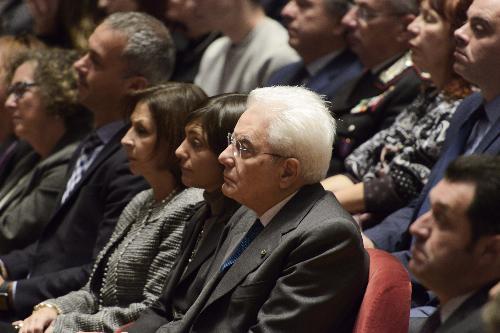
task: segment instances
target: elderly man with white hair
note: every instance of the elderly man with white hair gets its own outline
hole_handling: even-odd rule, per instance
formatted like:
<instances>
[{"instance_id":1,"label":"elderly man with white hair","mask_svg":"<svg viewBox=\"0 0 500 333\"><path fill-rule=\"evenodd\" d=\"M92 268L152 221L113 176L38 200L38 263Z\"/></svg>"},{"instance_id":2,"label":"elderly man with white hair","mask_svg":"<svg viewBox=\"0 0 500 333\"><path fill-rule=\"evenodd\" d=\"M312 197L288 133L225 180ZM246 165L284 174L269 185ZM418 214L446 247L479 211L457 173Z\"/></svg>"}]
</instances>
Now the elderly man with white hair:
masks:
<instances>
[{"instance_id":1,"label":"elderly man with white hair","mask_svg":"<svg viewBox=\"0 0 500 333\"><path fill-rule=\"evenodd\" d=\"M363 248L359 232L352 218L341 206L332 194L324 190L318 182L324 178L329 165L334 135L334 122L325 103L317 94L300 87L271 87L253 90L250 94L247 109L239 120L233 133L228 133L228 146L218 159L225 166L223 190L224 194L244 205L229 221L211 265L202 291L186 313L171 320L155 332L244 332L248 331L273 332L350 332L367 282L368 274L368 256Z\"/></svg>"}]
</instances>

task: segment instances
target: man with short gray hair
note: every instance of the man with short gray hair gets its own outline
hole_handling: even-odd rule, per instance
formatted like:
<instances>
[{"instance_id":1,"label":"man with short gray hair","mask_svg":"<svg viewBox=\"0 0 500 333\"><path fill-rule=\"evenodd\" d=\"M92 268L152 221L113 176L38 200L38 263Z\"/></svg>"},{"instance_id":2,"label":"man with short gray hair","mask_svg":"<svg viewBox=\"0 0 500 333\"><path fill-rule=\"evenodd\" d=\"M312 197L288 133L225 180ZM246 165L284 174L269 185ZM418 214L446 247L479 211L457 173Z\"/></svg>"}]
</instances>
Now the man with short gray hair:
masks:
<instances>
[{"instance_id":1,"label":"man with short gray hair","mask_svg":"<svg viewBox=\"0 0 500 333\"><path fill-rule=\"evenodd\" d=\"M244 332L251 331L274 332L350 332L368 279L368 257L362 246L359 230L352 218L340 205L332 194L324 190L318 182L325 176L329 163L334 132L334 122L325 103L317 94L300 87L271 87L256 89L250 93L247 108L239 120L233 132L228 134L228 146L218 159L225 166L222 190L225 195L244 205L231 219L215 254L202 291L186 313L175 317L155 332Z\"/></svg>"}]
</instances>

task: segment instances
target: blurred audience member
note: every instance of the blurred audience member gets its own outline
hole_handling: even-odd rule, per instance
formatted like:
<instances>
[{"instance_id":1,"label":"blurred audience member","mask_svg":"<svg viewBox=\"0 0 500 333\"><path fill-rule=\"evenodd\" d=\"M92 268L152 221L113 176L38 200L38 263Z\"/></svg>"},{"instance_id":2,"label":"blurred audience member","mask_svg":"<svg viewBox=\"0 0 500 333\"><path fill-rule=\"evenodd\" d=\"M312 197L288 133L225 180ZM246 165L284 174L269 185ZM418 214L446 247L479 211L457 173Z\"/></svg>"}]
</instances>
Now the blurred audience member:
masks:
<instances>
[{"instance_id":1,"label":"blurred audience member","mask_svg":"<svg viewBox=\"0 0 500 333\"><path fill-rule=\"evenodd\" d=\"M399 112L412 102L419 93L420 81L416 73L413 69L408 50L411 34L407 31L407 27L419 13L419 0L355 0L354 4L341 21L347 29L347 40L350 47L357 55L365 68L364 73L347 84L333 97L332 108L334 115L338 120L337 136L330 168L328 175L338 174L344 170L344 160L354 149L379 131L390 126Z\"/></svg>"},{"instance_id":2,"label":"blurred audience member","mask_svg":"<svg viewBox=\"0 0 500 333\"><path fill-rule=\"evenodd\" d=\"M204 52L211 43L220 36L219 32L205 29L203 25L199 25L195 23L189 23L189 19L193 17L192 11L194 6L192 0L166 0L167 3L165 15L176 46L176 61L174 73L172 75L172 81L189 82L194 82L195 77L199 70L199 66Z\"/></svg>"},{"instance_id":3,"label":"blurred audience member","mask_svg":"<svg viewBox=\"0 0 500 333\"><path fill-rule=\"evenodd\" d=\"M344 207L352 213L376 213L383 216L404 206L417 197L426 182L433 164L437 161L452 115L461 100L471 92L470 85L453 71L455 43L453 32L466 21L466 11L472 0L458 2L454 0L422 0L420 14L409 26L409 30L413 37L410 41L413 62L423 79L423 91L417 99L400 114L389 128L381 131L359 147L345 159L346 175L333 176L323 182L325 188L332 191Z\"/></svg>"},{"instance_id":4,"label":"blurred audience member","mask_svg":"<svg viewBox=\"0 0 500 333\"><path fill-rule=\"evenodd\" d=\"M429 191L443 178L445 169L449 163L460 155L483 154L497 155L500 151L500 82L495 78L500 77L500 11L500 2L493 0L474 0L467 12L467 22L455 32L456 43L454 68L457 73L481 89L481 93L475 93L465 99L458 107L451 120L440 157L432 169L427 182L418 198L405 207L388 216L378 225L365 231L366 236L364 240L367 247L375 246L385 250L391 252L401 260L406 267L410 256L410 246L413 240L408 230L412 222L430 210ZM432 304L433 295L426 292L424 288L414 281L413 288L413 306ZM477 27L488 27L484 32L478 33Z\"/></svg>"},{"instance_id":5,"label":"blurred audience member","mask_svg":"<svg viewBox=\"0 0 500 333\"><path fill-rule=\"evenodd\" d=\"M38 49L44 45L35 38L27 35L17 37L13 36L4 36L0 37L0 192L5 181L14 169L19 176L23 175L33 167L37 160L38 156L31 155L31 157L23 161L23 158L32 150L29 144L18 141L14 133L11 116L10 113L5 110L4 105L7 97L6 94L9 83L7 79L8 72L12 61L20 54L30 49Z\"/></svg>"},{"instance_id":6,"label":"blurred audience member","mask_svg":"<svg viewBox=\"0 0 500 333\"><path fill-rule=\"evenodd\" d=\"M181 182L181 173L175 151L184 138L184 127L188 116L206 101L206 95L201 89L193 85L174 83L146 89L138 94L138 102L130 117L132 125L122 140L130 162L130 168L134 174L143 176L151 187L135 196L122 213L111 239L97 257L90 279L84 288L61 297L44 301L32 315L23 321L21 332L45 331L49 327L56 333L102 330L110 333L122 325L136 319L139 314L159 298L179 252L185 225L196 211L202 198L202 192L196 189L186 189ZM101 273L102 266L108 268Z\"/></svg>"},{"instance_id":7,"label":"blurred audience member","mask_svg":"<svg viewBox=\"0 0 500 333\"><path fill-rule=\"evenodd\" d=\"M159 301L143 313L131 327L127 327L128 333L153 333L161 326L169 322L175 316L185 313L193 303L203 287L211 261L227 223L230 218L240 206L237 202L225 196L221 191L223 180L223 168L217 159L219 155L227 146L227 133L232 132L237 121L245 109L247 96L240 94L226 94L211 97L206 106L190 115L186 129L186 138L178 148L176 154L180 160L182 175L182 180L185 185L204 189L205 204L199 210L187 226L183 239L183 247L178 260L169 277L165 288Z\"/></svg>"},{"instance_id":8,"label":"blurred audience member","mask_svg":"<svg viewBox=\"0 0 500 333\"><path fill-rule=\"evenodd\" d=\"M0 2L0 35L14 35L27 34L32 32L33 19L30 12L28 8L27 2L22 0L4 0Z\"/></svg>"},{"instance_id":9,"label":"blurred audience member","mask_svg":"<svg viewBox=\"0 0 500 333\"><path fill-rule=\"evenodd\" d=\"M108 15L118 12L138 11L146 13L164 22L165 18L166 4L169 0L97 0L99 8L103 10Z\"/></svg>"},{"instance_id":10,"label":"blurred audience member","mask_svg":"<svg viewBox=\"0 0 500 333\"><path fill-rule=\"evenodd\" d=\"M96 0L83 0L75 1L53 0L26 0L28 7L33 18L33 32L48 45L79 50L86 50L88 46L87 42L88 38L94 29L97 22L100 18L98 13Z\"/></svg>"},{"instance_id":11,"label":"blurred audience member","mask_svg":"<svg viewBox=\"0 0 500 333\"><path fill-rule=\"evenodd\" d=\"M0 192L0 254L5 254L15 249L20 249L36 241L42 230L50 220L59 195L65 186L68 164L79 142L91 129L92 116L77 100L77 75L72 65L79 55L74 51L54 50L32 51L21 55L13 62L10 74L10 86L7 92L6 110L11 113L15 132L18 138L27 142L33 149L32 154L39 154L39 161L32 170L20 177L15 177L14 182L7 180L12 186L4 186Z\"/></svg>"},{"instance_id":12,"label":"blurred audience member","mask_svg":"<svg viewBox=\"0 0 500 333\"><path fill-rule=\"evenodd\" d=\"M500 212L498 208L498 199L500 195L500 157L478 155L460 157L446 169L444 177L430 192L430 210L418 218L409 229L415 240L412 249L412 258L409 263L409 269L416 279L436 295L440 303L439 308L425 322L420 332L424 333L429 332L453 333L458 332L486 332L481 316L481 308L488 300L488 293L493 285L500 281Z\"/></svg>"},{"instance_id":13,"label":"blurred audience member","mask_svg":"<svg viewBox=\"0 0 500 333\"><path fill-rule=\"evenodd\" d=\"M301 61L288 65L280 69L273 74L267 84L268 86L279 85L303 85L319 94L326 95L330 101L335 94L344 84L360 74L362 67L357 58L347 47L345 37L346 29L341 23L342 18L348 10L350 5L349 0L310 0L306 1L298 0L291 0L282 11L283 18L288 30L289 38L289 43L298 53L302 57Z\"/></svg>"},{"instance_id":14,"label":"blurred audience member","mask_svg":"<svg viewBox=\"0 0 500 333\"><path fill-rule=\"evenodd\" d=\"M8 312L1 312L4 318L25 318L31 313L34 305L49 298L58 297L83 287L89 276L90 269L98 253L107 242L123 209L134 196L146 187L145 179L131 174L125 152L121 148L120 141L127 129L123 116L130 111L132 94L138 90L161 83L169 77L173 68L174 56L173 44L167 29L161 22L146 14L134 12L113 14L97 27L89 40L89 52L74 64L79 76L78 87L79 101L93 112L95 129L83 142L74 157L75 163L69 173L69 179L60 201L38 242L20 251L15 251L0 257L0 285L7 286L8 294L3 296Z\"/></svg>"},{"instance_id":15,"label":"blurred audience member","mask_svg":"<svg viewBox=\"0 0 500 333\"><path fill-rule=\"evenodd\" d=\"M186 21L187 26L198 25L207 31L220 31L225 35L212 43L204 53L195 82L203 88L209 96L229 92L247 92L266 83L274 71L288 64L299 60L298 54L287 44L288 36L285 29L277 22L266 16L258 0L187 0L191 3L190 16Z\"/></svg>"}]
</instances>

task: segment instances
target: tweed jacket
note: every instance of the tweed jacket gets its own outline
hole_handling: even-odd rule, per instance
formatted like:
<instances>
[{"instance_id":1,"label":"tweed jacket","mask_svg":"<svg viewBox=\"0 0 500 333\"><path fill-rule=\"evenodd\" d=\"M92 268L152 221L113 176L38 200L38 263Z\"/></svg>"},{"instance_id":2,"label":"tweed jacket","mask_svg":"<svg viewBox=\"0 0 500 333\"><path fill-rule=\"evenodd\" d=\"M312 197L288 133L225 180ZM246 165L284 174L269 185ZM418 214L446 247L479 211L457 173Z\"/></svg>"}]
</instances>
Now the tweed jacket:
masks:
<instances>
[{"instance_id":1,"label":"tweed jacket","mask_svg":"<svg viewBox=\"0 0 500 333\"><path fill-rule=\"evenodd\" d=\"M63 313L55 321L54 332L98 331L112 332L118 327L137 318L140 312L157 300L160 295L180 248L185 224L196 211L202 198L201 189L185 189L163 205L153 206L153 190L147 190L138 194L125 209L121 215L116 228L110 240L98 256L88 283L80 290L46 302L59 306Z\"/></svg>"},{"instance_id":2,"label":"tweed jacket","mask_svg":"<svg viewBox=\"0 0 500 333\"><path fill-rule=\"evenodd\" d=\"M214 257L206 283L197 299L181 319L170 322L159 329L156 333L177 332L316 332L352 332L352 328L368 277L368 256L363 247L359 231L351 216L343 209L331 193L324 190L320 184L306 185L285 205L244 251L234 264L226 272L220 269L229 251L234 249L256 220L256 214L244 206L233 215Z\"/></svg>"},{"instance_id":3,"label":"tweed jacket","mask_svg":"<svg viewBox=\"0 0 500 333\"><path fill-rule=\"evenodd\" d=\"M66 145L38 163L30 172L21 178L5 197L0 197L0 254L4 254L16 249L22 248L36 241L42 230L49 221L56 206L59 193L64 189L66 182L66 175L71 156L77 148L78 142Z\"/></svg>"}]
</instances>

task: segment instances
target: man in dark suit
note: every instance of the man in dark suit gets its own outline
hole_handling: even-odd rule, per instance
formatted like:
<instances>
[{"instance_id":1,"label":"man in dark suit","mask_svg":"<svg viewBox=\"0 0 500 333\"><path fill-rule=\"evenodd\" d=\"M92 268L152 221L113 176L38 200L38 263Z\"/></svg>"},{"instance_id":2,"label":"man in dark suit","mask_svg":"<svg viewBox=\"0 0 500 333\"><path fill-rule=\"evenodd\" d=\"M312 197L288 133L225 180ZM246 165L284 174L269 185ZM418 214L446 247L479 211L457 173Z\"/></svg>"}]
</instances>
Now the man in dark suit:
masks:
<instances>
[{"instance_id":1,"label":"man in dark suit","mask_svg":"<svg viewBox=\"0 0 500 333\"><path fill-rule=\"evenodd\" d=\"M440 303L439 309L426 320L419 332L423 333L438 332L484 332L485 328L481 317L481 308L488 300L488 293L491 287L500 280L500 211L497 207L500 194L500 156L472 155L458 158L446 169L444 178L430 191L431 209L416 220L409 229L415 240L411 250L412 258L409 263L410 271L423 285L435 293Z\"/></svg>"},{"instance_id":2,"label":"man in dark suit","mask_svg":"<svg viewBox=\"0 0 500 333\"><path fill-rule=\"evenodd\" d=\"M500 31L488 30L488 39L483 38L474 32L474 27L478 19L490 26L500 26L500 3L489 0L474 0L468 11L468 20L466 24L455 32L457 43L456 61L454 66L455 70L467 80L475 84L481 89L481 93L476 93L465 99L458 108L451 121L440 157L432 170L427 183L418 199L387 217L378 225L365 231L365 247L377 247L394 253L406 266L411 256L409 250L413 240L409 232L409 226L419 217L426 213L429 209L429 192L443 177L447 165L459 155L482 154L497 155L500 151L500 83L494 78L500 75L499 59L500 47ZM413 297L413 306L424 305L432 300L424 288L418 284L414 282Z\"/></svg>"},{"instance_id":3,"label":"man in dark suit","mask_svg":"<svg viewBox=\"0 0 500 333\"><path fill-rule=\"evenodd\" d=\"M38 242L24 249L0 257L1 267L0 289L2 293L3 314L12 317L23 318L31 313L33 306L46 299L60 296L82 287L87 280L90 268L96 255L107 241L122 210L134 195L146 187L144 179L131 174L125 152L121 148L120 141L127 128L124 117L131 107L130 95L136 90L167 80L173 68L173 45L168 32L161 22L147 15L138 13L120 13L109 16L94 32L89 39L89 52L74 64L79 76L79 100L93 112L96 130L84 141L74 157L74 164L69 173L69 180L52 217ZM41 304L38 311L44 311Z\"/></svg>"},{"instance_id":4,"label":"man in dark suit","mask_svg":"<svg viewBox=\"0 0 500 333\"><path fill-rule=\"evenodd\" d=\"M368 258L361 245L359 232L351 217L339 204L331 193L325 191L318 182L323 178L328 167L334 133L334 122L324 102L314 93L299 87L271 87L254 90L250 95L247 109L238 122L233 133L228 135L230 144L218 159L225 166L223 190L224 194L245 206L236 212L228 223L208 271L205 284L188 309L178 309L157 332L244 332L249 331L318 332L350 332L367 282ZM145 329L132 332L150 332Z\"/></svg>"},{"instance_id":5,"label":"man in dark suit","mask_svg":"<svg viewBox=\"0 0 500 333\"><path fill-rule=\"evenodd\" d=\"M413 0L404 1L398 0L356 0L351 8L343 18L342 22L347 29L347 40L350 48L359 58L364 67L365 71L338 91L332 100L332 108L334 115L338 120L337 138L334 148L334 153L328 175L338 174L344 170L343 161L354 149L379 131L391 125L398 113L414 100L419 92L420 80L412 67L412 62L407 52L410 35L406 30L407 25L414 19L419 9L419 1Z\"/></svg>"},{"instance_id":6,"label":"man in dark suit","mask_svg":"<svg viewBox=\"0 0 500 333\"><path fill-rule=\"evenodd\" d=\"M319 94L326 95L330 101L341 86L360 74L362 70L362 66L355 55L348 49L345 37L345 28L341 23L342 18L349 8L349 0L309 0L308 2L292 0L284 7L282 14L288 30L289 38L289 43L301 57L301 61L290 64L276 71L267 82L267 86L282 85L303 85Z\"/></svg>"}]
</instances>

